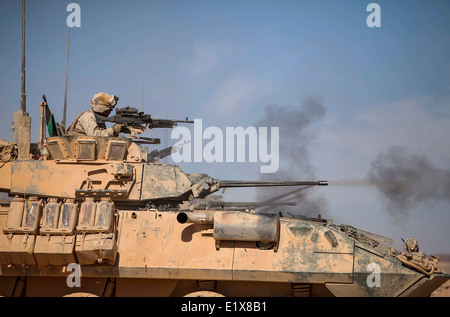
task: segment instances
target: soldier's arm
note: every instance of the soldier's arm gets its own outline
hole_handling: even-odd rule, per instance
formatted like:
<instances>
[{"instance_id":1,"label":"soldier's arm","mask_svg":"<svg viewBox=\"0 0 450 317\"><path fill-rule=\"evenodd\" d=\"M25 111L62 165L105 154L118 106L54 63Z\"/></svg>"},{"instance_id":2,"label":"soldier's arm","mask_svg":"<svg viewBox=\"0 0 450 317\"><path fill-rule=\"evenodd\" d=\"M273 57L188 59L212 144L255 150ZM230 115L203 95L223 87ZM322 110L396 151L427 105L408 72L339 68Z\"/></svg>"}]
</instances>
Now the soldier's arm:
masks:
<instances>
[{"instance_id":1,"label":"soldier's arm","mask_svg":"<svg viewBox=\"0 0 450 317\"><path fill-rule=\"evenodd\" d=\"M91 136L113 136L114 132L113 128L109 128L105 129L99 127L94 115L93 112L88 112L81 117L80 116L79 122L83 129L86 135Z\"/></svg>"}]
</instances>

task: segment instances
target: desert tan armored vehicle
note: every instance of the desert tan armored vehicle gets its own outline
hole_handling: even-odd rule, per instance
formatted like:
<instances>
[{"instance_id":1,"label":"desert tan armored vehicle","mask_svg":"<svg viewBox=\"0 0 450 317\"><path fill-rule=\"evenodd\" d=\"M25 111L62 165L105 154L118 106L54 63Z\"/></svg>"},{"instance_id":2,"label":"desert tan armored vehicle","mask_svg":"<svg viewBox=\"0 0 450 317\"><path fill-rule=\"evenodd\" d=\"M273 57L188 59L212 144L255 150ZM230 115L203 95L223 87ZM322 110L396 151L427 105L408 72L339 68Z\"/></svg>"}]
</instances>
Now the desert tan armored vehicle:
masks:
<instances>
[{"instance_id":1,"label":"desert tan armored vehicle","mask_svg":"<svg viewBox=\"0 0 450 317\"><path fill-rule=\"evenodd\" d=\"M52 136L46 137L49 110L45 98L40 107L40 133L37 145L31 143L31 119L25 109L24 44L22 50L22 88L21 109L14 114L14 142L0 141L0 191L7 193L10 200L0 201L0 296L231 296L236 297L287 296L428 296L449 278L438 267L438 258L422 254L415 239L406 239L403 253L392 249L392 240L345 225L334 225L331 220L302 217L286 217L279 213L281 205L272 207L278 212L257 213L250 209L231 208L225 204L201 204L202 200L222 188L262 186L298 186L327 185L326 181L312 182L265 182L223 181L204 174L187 174L174 165L157 163L159 157L170 154L172 150L149 151L141 144L158 142L154 139L136 138L136 134L148 128L171 127L179 122L172 120L156 120L132 108L121 109L116 116L96 119L124 123L129 129L131 137L92 137L80 135L66 135L63 129L52 130Z\"/></svg>"},{"instance_id":2,"label":"desert tan armored vehicle","mask_svg":"<svg viewBox=\"0 0 450 317\"><path fill-rule=\"evenodd\" d=\"M205 204L199 211L194 203L221 189L230 187L327 185L326 181L312 182L265 182L223 181L204 174L187 174L174 165L155 163L155 151L149 152L132 138L96 137L65 135L46 137L46 101L41 106L39 144L30 144L30 119L24 111L15 113L15 143L1 142L0 190L7 193L12 200L4 201L0 208L0 295L9 296L284 296L427 296L449 278L437 266L438 258L424 256L414 239L406 239L403 253L391 248L392 240L345 225L334 225L330 220L301 217L284 217L282 213L257 213L252 210ZM157 142L140 138L138 142ZM128 116L142 116L131 111Z\"/></svg>"}]
</instances>

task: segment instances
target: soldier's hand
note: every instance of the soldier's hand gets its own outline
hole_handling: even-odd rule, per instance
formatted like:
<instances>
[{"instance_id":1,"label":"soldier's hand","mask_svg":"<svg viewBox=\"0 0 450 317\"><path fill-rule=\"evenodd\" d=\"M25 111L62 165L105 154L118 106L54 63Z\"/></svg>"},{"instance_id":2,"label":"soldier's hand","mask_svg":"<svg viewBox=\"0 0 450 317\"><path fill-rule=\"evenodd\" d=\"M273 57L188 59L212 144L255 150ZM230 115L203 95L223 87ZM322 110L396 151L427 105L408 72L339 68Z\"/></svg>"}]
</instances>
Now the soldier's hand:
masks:
<instances>
[{"instance_id":1,"label":"soldier's hand","mask_svg":"<svg viewBox=\"0 0 450 317\"><path fill-rule=\"evenodd\" d=\"M118 123L116 124L112 127L114 131L115 134L119 134L122 130L124 126L124 124Z\"/></svg>"}]
</instances>

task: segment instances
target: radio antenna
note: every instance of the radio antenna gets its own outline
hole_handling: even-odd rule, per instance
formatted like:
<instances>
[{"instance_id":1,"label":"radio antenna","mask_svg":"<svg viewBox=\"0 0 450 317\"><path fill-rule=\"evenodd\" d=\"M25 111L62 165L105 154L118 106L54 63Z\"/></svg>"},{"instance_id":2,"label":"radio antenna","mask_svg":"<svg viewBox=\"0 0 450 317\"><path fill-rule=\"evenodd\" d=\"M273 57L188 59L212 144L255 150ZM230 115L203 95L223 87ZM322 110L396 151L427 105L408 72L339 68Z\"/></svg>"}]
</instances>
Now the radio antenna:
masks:
<instances>
[{"instance_id":1,"label":"radio antenna","mask_svg":"<svg viewBox=\"0 0 450 317\"><path fill-rule=\"evenodd\" d=\"M22 58L21 81L21 87L20 110L13 114L14 120L14 133L13 137L14 143L18 144L18 160L30 160L31 128L31 119L26 111L26 104L25 81L25 0L22 0Z\"/></svg>"},{"instance_id":2,"label":"radio antenna","mask_svg":"<svg viewBox=\"0 0 450 317\"><path fill-rule=\"evenodd\" d=\"M21 83L21 110L25 115L26 111L26 103L25 82L25 0L22 0L22 62Z\"/></svg>"},{"instance_id":3,"label":"radio antenna","mask_svg":"<svg viewBox=\"0 0 450 317\"><path fill-rule=\"evenodd\" d=\"M67 96L68 78L69 59L70 41L70 33L71 27L68 27L68 46L67 55L66 74L65 88L64 103L63 114L62 125L65 129L66 127L66 121L67 103Z\"/></svg>"}]
</instances>

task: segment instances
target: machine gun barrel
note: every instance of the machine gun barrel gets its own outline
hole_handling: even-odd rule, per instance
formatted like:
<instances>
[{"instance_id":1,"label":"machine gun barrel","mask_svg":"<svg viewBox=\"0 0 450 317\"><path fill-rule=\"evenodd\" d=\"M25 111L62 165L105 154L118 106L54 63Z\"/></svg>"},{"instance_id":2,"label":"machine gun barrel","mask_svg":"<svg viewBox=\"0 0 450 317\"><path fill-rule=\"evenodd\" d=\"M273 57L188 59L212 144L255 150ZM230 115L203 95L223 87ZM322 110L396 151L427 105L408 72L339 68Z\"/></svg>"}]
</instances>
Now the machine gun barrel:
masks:
<instances>
[{"instance_id":1,"label":"machine gun barrel","mask_svg":"<svg viewBox=\"0 0 450 317\"><path fill-rule=\"evenodd\" d=\"M322 186L327 186L329 181L226 181L228 180L223 181L221 180L219 184L221 188L236 187L260 187L283 186L315 186L313 185Z\"/></svg>"},{"instance_id":2,"label":"machine gun barrel","mask_svg":"<svg viewBox=\"0 0 450 317\"><path fill-rule=\"evenodd\" d=\"M127 106L128 107L120 108L116 108L116 115L109 116L109 117L94 113L97 121L100 122L108 122L124 124L125 126L130 127L144 125L149 129L158 128L172 128L179 123L194 123L194 121L190 121L187 117L185 120L159 119L152 118L150 114L146 114L138 111L138 109Z\"/></svg>"}]
</instances>

